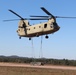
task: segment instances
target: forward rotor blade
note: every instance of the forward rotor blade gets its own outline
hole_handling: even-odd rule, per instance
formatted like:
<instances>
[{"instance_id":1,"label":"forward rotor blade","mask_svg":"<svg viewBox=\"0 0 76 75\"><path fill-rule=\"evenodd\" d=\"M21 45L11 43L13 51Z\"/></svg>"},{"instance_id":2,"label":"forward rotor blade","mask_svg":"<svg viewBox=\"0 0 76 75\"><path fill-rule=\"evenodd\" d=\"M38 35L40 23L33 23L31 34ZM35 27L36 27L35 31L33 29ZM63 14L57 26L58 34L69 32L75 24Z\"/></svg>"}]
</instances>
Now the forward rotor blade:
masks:
<instances>
[{"instance_id":1,"label":"forward rotor blade","mask_svg":"<svg viewBox=\"0 0 76 75\"><path fill-rule=\"evenodd\" d=\"M24 20L48 20L48 18L24 18ZM22 20L20 19L11 19L9 20L3 20L4 22L9 21L13 21Z\"/></svg>"},{"instance_id":2,"label":"forward rotor blade","mask_svg":"<svg viewBox=\"0 0 76 75\"><path fill-rule=\"evenodd\" d=\"M20 20L22 19L11 19L9 20L3 20L4 22L9 21L13 21Z\"/></svg>"},{"instance_id":3,"label":"forward rotor blade","mask_svg":"<svg viewBox=\"0 0 76 75\"><path fill-rule=\"evenodd\" d=\"M25 18L23 18L15 12L11 10L8 10L23 20Z\"/></svg>"}]
</instances>

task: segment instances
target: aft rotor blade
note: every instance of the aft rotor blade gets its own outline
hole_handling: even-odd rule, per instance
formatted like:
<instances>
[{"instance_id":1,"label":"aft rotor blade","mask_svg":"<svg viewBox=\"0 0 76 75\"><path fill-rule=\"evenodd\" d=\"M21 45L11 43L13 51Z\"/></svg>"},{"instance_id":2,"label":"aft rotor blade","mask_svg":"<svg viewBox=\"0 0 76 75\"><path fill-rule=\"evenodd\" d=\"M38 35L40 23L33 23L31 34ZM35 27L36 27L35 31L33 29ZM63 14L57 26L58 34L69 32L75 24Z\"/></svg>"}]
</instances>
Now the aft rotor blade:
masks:
<instances>
[{"instance_id":1,"label":"aft rotor blade","mask_svg":"<svg viewBox=\"0 0 76 75\"><path fill-rule=\"evenodd\" d=\"M76 19L76 17L66 17L58 16L54 16L57 18L65 18Z\"/></svg>"},{"instance_id":2,"label":"aft rotor blade","mask_svg":"<svg viewBox=\"0 0 76 75\"><path fill-rule=\"evenodd\" d=\"M50 16L55 17L43 7L40 8L48 15L52 15Z\"/></svg>"},{"instance_id":3,"label":"aft rotor blade","mask_svg":"<svg viewBox=\"0 0 76 75\"><path fill-rule=\"evenodd\" d=\"M48 20L50 18L44 18L40 17L42 18L24 18L24 20Z\"/></svg>"},{"instance_id":4,"label":"aft rotor blade","mask_svg":"<svg viewBox=\"0 0 76 75\"><path fill-rule=\"evenodd\" d=\"M71 19L76 19L76 17L69 17L57 16L53 16L56 18L71 18L69 19L73 18ZM44 18L49 18L51 16L32 16L34 15L30 16L31 17L38 17L41 18L39 17Z\"/></svg>"},{"instance_id":5,"label":"aft rotor blade","mask_svg":"<svg viewBox=\"0 0 76 75\"><path fill-rule=\"evenodd\" d=\"M11 10L8 10L11 12L23 20L23 18L15 12Z\"/></svg>"},{"instance_id":6,"label":"aft rotor blade","mask_svg":"<svg viewBox=\"0 0 76 75\"><path fill-rule=\"evenodd\" d=\"M56 18L65 18L76 19L76 17L69 17L57 16L53 16ZM41 18L39 17L44 18L50 18L50 14L49 16L36 16L33 15L29 17L38 17Z\"/></svg>"},{"instance_id":7,"label":"aft rotor blade","mask_svg":"<svg viewBox=\"0 0 76 75\"><path fill-rule=\"evenodd\" d=\"M48 17L47 18L50 16L35 16L31 15L30 17L46 17L44 18Z\"/></svg>"}]
</instances>

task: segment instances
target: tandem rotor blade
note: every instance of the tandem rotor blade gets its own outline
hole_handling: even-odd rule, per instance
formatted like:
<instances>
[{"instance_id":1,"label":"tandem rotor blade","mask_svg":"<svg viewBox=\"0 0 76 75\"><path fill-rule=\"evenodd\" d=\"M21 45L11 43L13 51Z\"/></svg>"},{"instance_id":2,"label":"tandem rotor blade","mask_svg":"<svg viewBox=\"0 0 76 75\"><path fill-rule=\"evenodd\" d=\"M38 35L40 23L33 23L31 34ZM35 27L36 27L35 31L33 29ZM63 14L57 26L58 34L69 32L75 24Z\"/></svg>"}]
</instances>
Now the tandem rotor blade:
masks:
<instances>
[{"instance_id":1,"label":"tandem rotor blade","mask_svg":"<svg viewBox=\"0 0 76 75\"><path fill-rule=\"evenodd\" d=\"M24 20L48 20L50 18L24 18ZM4 22L9 21L14 21L21 20L23 19L10 19L8 20L3 20Z\"/></svg>"},{"instance_id":2,"label":"tandem rotor blade","mask_svg":"<svg viewBox=\"0 0 76 75\"><path fill-rule=\"evenodd\" d=\"M15 12L11 10L8 10L11 12L23 20L25 19L23 18Z\"/></svg>"},{"instance_id":3,"label":"tandem rotor blade","mask_svg":"<svg viewBox=\"0 0 76 75\"><path fill-rule=\"evenodd\" d=\"M9 21L13 21L20 20L22 19L11 19L9 20L3 20L4 22Z\"/></svg>"},{"instance_id":4,"label":"tandem rotor blade","mask_svg":"<svg viewBox=\"0 0 76 75\"><path fill-rule=\"evenodd\" d=\"M59 16L53 16L56 18L65 18L76 19L76 17L71 17ZM48 16L36 16L33 15L29 17L39 17L40 19L40 17L45 19L50 17Z\"/></svg>"},{"instance_id":5,"label":"tandem rotor blade","mask_svg":"<svg viewBox=\"0 0 76 75\"><path fill-rule=\"evenodd\" d=\"M27 19L30 20L48 20L48 18L33 18L31 19Z\"/></svg>"},{"instance_id":6,"label":"tandem rotor blade","mask_svg":"<svg viewBox=\"0 0 76 75\"><path fill-rule=\"evenodd\" d=\"M52 17L55 17L43 7L40 8L48 15Z\"/></svg>"},{"instance_id":7,"label":"tandem rotor blade","mask_svg":"<svg viewBox=\"0 0 76 75\"><path fill-rule=\"evenodd\" d=\"M58 16L54 16L48 11L43 7L40 8L49 16L41 16L33 15L29 17L41 17L45 19L52 18L50 17L57 18L67 18L72 19L76 19L76 17L70 17Z\"/></svg>"},{"instance_id":8,"label":"tandem rotor blade","mask_svg":"<svg viewBox=\"0 0 76 75\"><path fill-rule=\"evenodd\" d=\"M36 16L32 15L29 17L42 17L46 18L47 17L48 18L50 16Z\"/></svg>"},{"instance_id":9,"label":"tandem rotor blade","mask_svg":"<svg viewBox=\"0 0 76 75\"><path fill-rule=\"evenodd\" d=\"M69 17L59 16L55 16L55 18L65 18L76 19L76 17Z\"/></svg>"}]
</instances>

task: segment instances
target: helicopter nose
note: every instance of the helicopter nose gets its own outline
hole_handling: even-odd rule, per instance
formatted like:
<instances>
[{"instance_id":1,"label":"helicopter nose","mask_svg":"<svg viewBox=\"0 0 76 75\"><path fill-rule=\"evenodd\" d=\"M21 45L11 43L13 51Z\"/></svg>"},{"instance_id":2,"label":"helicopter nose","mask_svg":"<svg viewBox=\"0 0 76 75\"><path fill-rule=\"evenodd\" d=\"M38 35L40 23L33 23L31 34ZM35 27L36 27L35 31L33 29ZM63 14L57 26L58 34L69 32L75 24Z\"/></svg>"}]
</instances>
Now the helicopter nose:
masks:
<instances>
[{"instance_id":1,"label":"helicopter nose","mask_svg":"<svg viewBox=\"0 0 76 75\"><path fill-rule=\"evenodd\" d=\"M60 27L58 25L58 29L60 29Z\"/></svg>"}]
</instances>

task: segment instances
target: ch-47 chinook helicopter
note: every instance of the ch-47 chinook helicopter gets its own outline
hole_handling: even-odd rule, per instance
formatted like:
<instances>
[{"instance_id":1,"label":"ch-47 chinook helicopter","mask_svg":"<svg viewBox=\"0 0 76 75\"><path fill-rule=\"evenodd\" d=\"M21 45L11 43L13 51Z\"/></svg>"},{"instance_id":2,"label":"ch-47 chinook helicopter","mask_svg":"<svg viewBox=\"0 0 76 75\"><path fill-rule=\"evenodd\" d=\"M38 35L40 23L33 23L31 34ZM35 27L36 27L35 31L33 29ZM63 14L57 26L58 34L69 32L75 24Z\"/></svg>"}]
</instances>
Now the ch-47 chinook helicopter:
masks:
<instances>
[{"instance_id":1,"label":"ch-47 chinook helicopter","mask_svg":"<svg viewBox=\"0 0 76 75\"><path fill-rule=\"evenodd\" d=\"M56 18L76 18L76 17L66 17L54 16L43 7L40 8L49 16L29 16L31 17L35 17L33 18L24 18L19 15L15 12L11 10L8 10L20 18L20 21L19 24L17 32L19 36L20 40L22 36L23 37L28 37L30 41L32 37L37 37L42 35L46 35L45 38L48 38L48 34L51 34L59 30L60 28L57 23L56 20ZM41 24L30 25L28 21L29 20L48 20L47 22L39 23ZM19 19L14 19L10 20L3 20L6 21L10 21L19 20Z\"/></svg>"}]
</instances>

